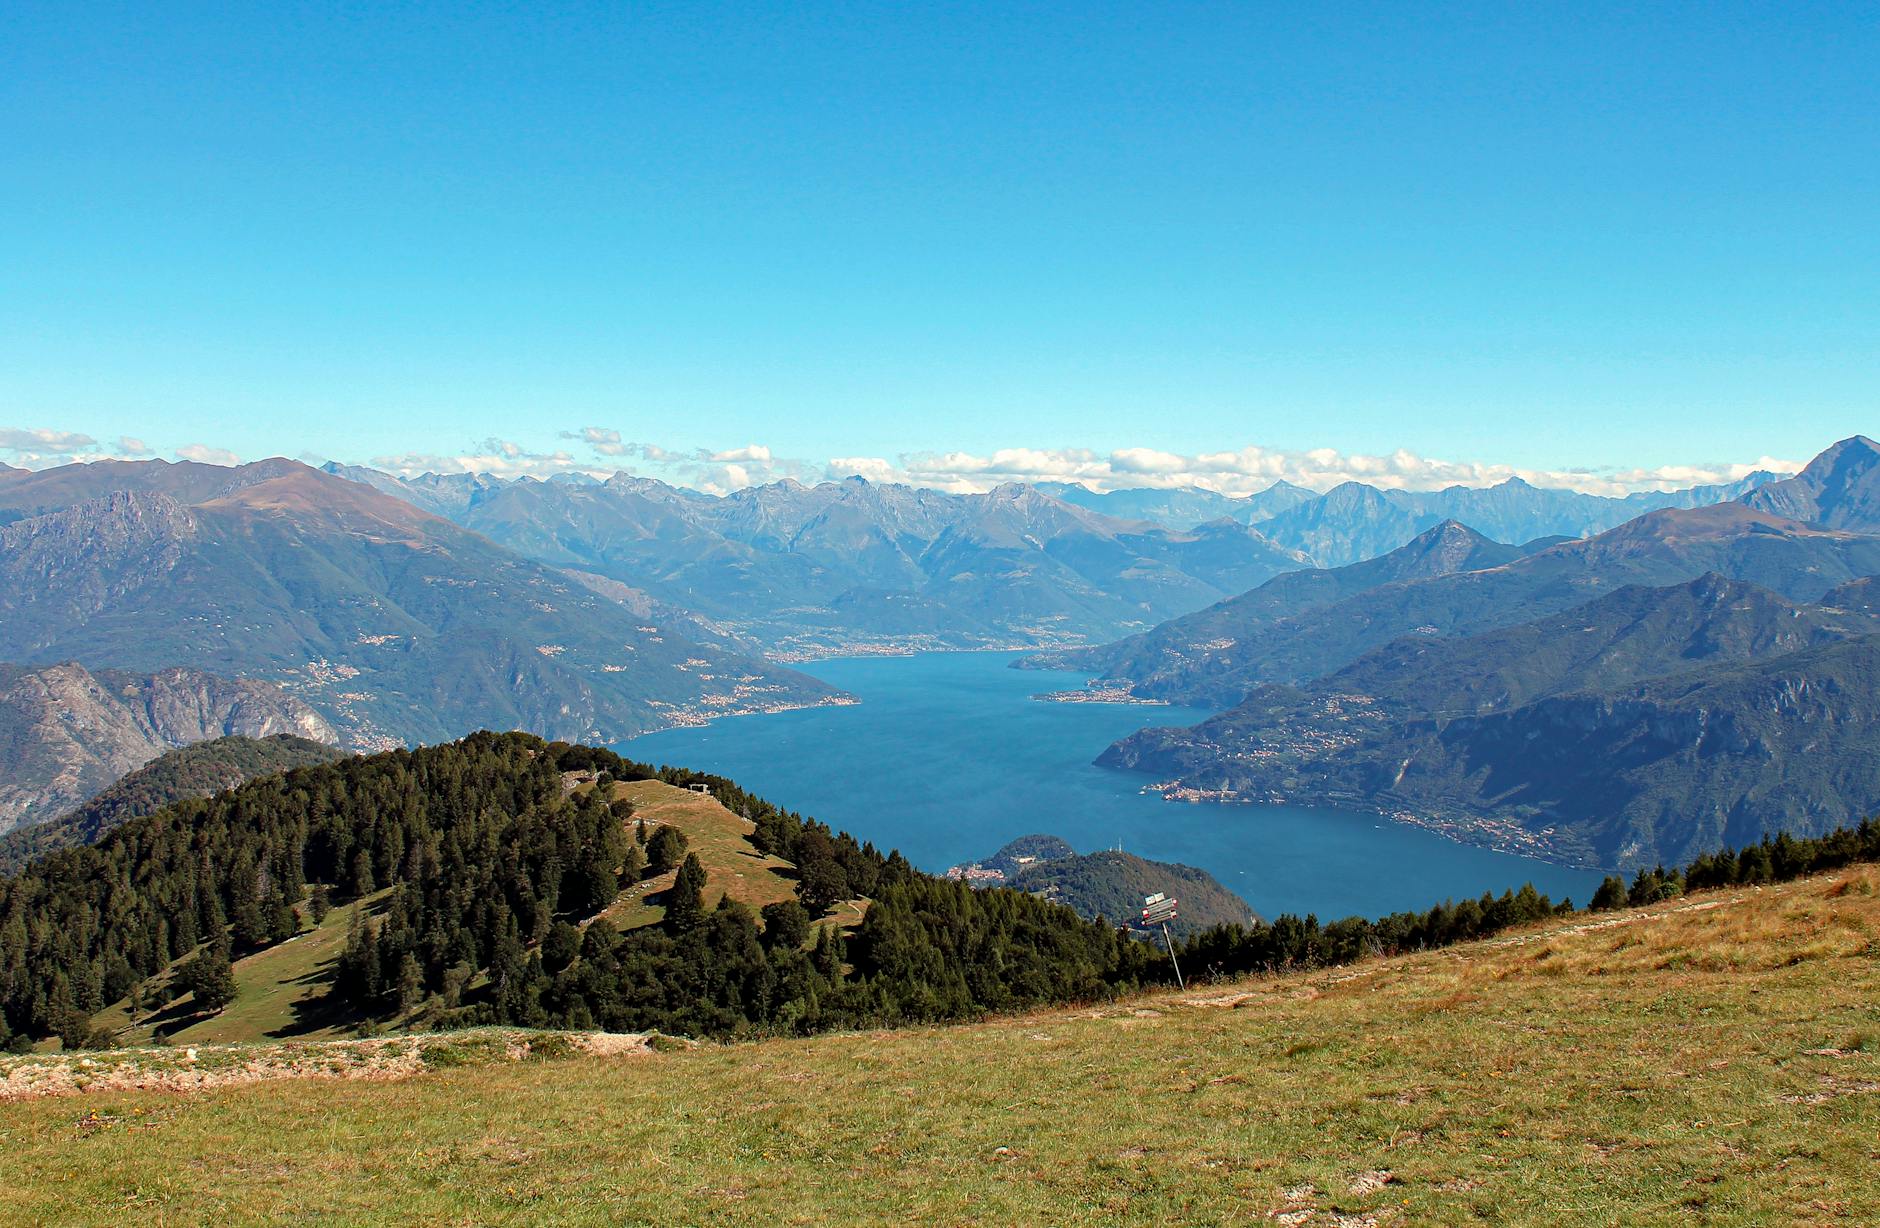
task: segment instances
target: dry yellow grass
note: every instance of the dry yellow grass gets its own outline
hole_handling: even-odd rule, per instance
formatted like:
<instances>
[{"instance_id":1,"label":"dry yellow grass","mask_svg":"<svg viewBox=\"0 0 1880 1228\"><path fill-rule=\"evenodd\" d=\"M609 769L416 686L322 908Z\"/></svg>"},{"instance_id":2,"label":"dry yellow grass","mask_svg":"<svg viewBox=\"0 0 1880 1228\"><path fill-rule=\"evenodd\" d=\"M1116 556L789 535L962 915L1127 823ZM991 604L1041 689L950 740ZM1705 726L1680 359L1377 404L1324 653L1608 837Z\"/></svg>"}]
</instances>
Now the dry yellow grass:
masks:
<instances>
[{"instance_id":1,"label":"dry yellow grass","mask_svg":"<svg viewBox=\"0 0 1880 1228\"><path fill-rule=\"evenodd\" d=\"M391 1083L334 1081L226 1088L193 1095L101 1091L84 1101L120 1124L86 1127L72 1098L0 1106L9 1223L263 1222L547 1224L1004 1223L1307 1224L1875 1224L1880 1212L1880 870L1865 868L1772 889L1731 891L1636 911L1570 920L1451 950L955 1027L718 1046L633 1058L464 1066Z\"/></svg>"},{"instance_id":2,"label":"dry yellow grass","mask_svg":"<svg viewBox=\"0 0 1880 1228\"><path fill-rule=\"evenodd\" d=\"M636 818L645 820L649 835L662 825L670 825L683 832L706 873L705 905L713 908L725 895L757 911L767 904L794 898L794 880L782 872L792 872L788 862L758 852L749 842L755 825L726 809L714 797L685 790L657 780L615 783L611 796L635 803ZM672 885L671 871L631 887L602 914L623 930L660 921L664 908L648 901Z\"/></svg>"}]
</instances>

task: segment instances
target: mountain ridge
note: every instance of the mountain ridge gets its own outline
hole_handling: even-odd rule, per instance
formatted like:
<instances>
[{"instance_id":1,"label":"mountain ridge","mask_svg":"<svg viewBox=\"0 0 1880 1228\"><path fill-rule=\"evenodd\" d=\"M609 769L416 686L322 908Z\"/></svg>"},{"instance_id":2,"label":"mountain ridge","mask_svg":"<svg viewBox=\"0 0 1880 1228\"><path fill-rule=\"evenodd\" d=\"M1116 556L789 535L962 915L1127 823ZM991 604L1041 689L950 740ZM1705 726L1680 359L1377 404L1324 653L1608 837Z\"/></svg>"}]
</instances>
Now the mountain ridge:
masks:
<instances>
[{"instance_id":1,"label":"mountain ridge","mask_svg":"<svg viewBox=\"0 0 1880 1228\"><path fill-rule=\"evenodd\" d=\"M1398 640L1311 684L1258 686L1236 706L1190 729L1144 729L1107 749L1098 762L1162 776L1169 786L1248 798L1375 808L1480 843L1604 866L1636 867L1751 841L1779 830L1806 835L1861 817L1880 797L1880 774L1859 731L1876 713L1861 691L1880 669L1880 617L1833 607L1799 605L1746 583L1708 574L1681 586L1622 588L1586 604L1528 623L1463 638Z\"/></svg>"},{"instance_id":2,"label":"mountain ridge","mask_svg":"<svg viewBox=\"0 0 1880 1228\"><path fill-rule=\"evenodd\" d=\"M558 734L615 738L720 714L828 702L840 697L825 684L737 652L728 638L694 642L677 629L647 624L626 605L400 499L294 462L272 461L230 470L205 467L68 466L7 484L0 506L32 512L0 529L0 658L31 664L74 658L90 666L147 669L179 665L280 684L320 712L351 744L374 747L448 736L467 728L526 726Z\"/></svg>"}]
</instances>

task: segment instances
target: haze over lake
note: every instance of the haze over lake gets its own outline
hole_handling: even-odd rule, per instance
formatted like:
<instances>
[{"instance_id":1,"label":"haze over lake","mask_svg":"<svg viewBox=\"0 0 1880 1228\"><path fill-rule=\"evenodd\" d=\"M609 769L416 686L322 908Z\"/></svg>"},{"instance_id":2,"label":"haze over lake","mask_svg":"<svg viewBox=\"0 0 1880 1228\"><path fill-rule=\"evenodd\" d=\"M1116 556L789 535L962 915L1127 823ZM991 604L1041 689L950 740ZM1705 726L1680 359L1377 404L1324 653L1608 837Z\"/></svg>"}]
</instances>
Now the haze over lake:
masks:
<instances>
[{"instance_id":1,"label":"haze over lake","mask_svg":"<svg viewBox=\"0 0 1880 1228\"><path fill-rule=\"evenodd\" d=\"M1139 791L1149 778L1097 767L1091 762L1110 742L1147 724L1191 724L1208 714L1189 708L1036 702L1032 694L1082 686L1082 674L1012 671L1009 653L937 653L912 656L838 659L804 665L804 670L859 697L862 704L731 719L643 736L619 748L632 758L717 772L770 799L886 849L897 848L921 869L931 871L989 855L1011 838L1037 831L1062 836L1084 853L1120 843L1129 853L1205 868L1264 915L1315 912L1323 919L1409 909L1531 882L1552 897L1588 901L1601 875L1468 846L1369 814L1295 807L1177 804Z\"/></svg>"}]
</instances>

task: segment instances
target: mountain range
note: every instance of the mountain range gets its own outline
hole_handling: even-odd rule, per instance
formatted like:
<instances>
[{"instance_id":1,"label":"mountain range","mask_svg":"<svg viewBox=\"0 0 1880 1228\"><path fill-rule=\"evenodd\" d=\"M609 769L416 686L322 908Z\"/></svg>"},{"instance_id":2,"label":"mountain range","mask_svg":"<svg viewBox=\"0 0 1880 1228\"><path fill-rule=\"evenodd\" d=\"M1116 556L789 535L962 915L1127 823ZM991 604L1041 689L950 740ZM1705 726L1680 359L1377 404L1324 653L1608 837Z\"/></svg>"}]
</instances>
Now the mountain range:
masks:
<instances>
[{"instance_id":1,"label":"mountain range","mask_svg":"<svg viewBox=\"0 0 1880 1228\"><path fill-rule=\"evenodd\" d=\"M1447 520L1460 521L1496 541L1515 543L1556 536L1579 537L1602 532L1652 510L1698 507L1740 499L1779 479L1775 473L1758 471L1732 483L1696 486L1679 490L1638 492L1621 497L1599 496L1565 489L1536 487L1515 476L1493 487L1453 486L1435 491L1406 491L1347 481L1321 494L1284 481L1253 495L1236 498L1197 488L1117 490L1099 494L1075 484L1050 484L1039 487L1056 497L1110 515L1141 517L1180 527L1222 518L1256 526L1267 539L1306 555L1316 567L1330 568L1382 555ZM1812 519L1774 506L1767 509L1795 519Z\"/></svg>"},{"instance_id":2,"label":"mountain range","mask_svg":"<svg viewBox=\"0 0 1880 1228\"><path fill-rule=\"evenodd\" d=\"M328 470L407 500L540 562L614 580L791 660L870 648L1033 647L1113 638L1194 611L1285 572L1369 560L1452 518L1504 543L1582 536L1657 508L1702 506L1733 498L1775 477L1761 472L1735 484L1608 498L1508 481L1493 488L1404 493L1349 482L1321 495L1284 481L1241 499L1200 488L1120 490L1099 494L1073 483L1009 484L984 494L953 494L856 478L807 486L788 479L719 497L620 473L609 479L502 479L470 474L400 477L367 468L329 465Z\"/></svg>"},{"instance_id":3,"label":"mountain range","mask_svg":"<svg viewBox=\"0 0 1880 1228\"><path fill-rule=\"evenodd\" d=\"M38 823L30 818L0 839L0 877L16 873L31 860L57 850L93 844L116 827L178 801L211 796L256 778L344 757L344 753L329 744L283 733L257 737L233 735L193 742L160 755L118 779L73 810Z\"/></svg>"},{"instance_id":4,"label":"mountain range","mask_svg":"<svg viewBox=\"0 0 1880 1228\"><path fill-rule=\"evenodd\" d=\"M1112 746L1099 762L1158 775L1170 794L1366 807L1483 842L1605 866L1641 866L1779 832L1817 833L1869 814L1880 801L1880 757L1874 756L1872 683L1880 662L1880 613L1872 599L1880 539L1820 522L1863 527L1880 481L1880 447L1859 438L1838 445L1792 481L1763 487L1742 503L1650 513L1609 532L1501 561L1461 526L1447 526L1384 558L1304 579L1288 578L1142 637L1074 657L1149 694L1226 708L1194 728L1145 730ZM1456 567L1418 566L1444 544ZM1780 517L1763 503L1819 517L1814 524Z\"/></svg>"},{"instance_id":5,"label":"mountain range","mask_svg":"<svg viewBox=\"0 0 1880 1228\"><path fill-rule=\"evenodd\" d=\"M199 688L262 687L298 731L354 749L439 740L472 728L526 728L554 738L614 741L672 724L849 699L780 663L842 652L1042 646L1027 664L1080 669L1140 696L1223 710L1203 734L1142 734L1108 759L1238 792L1308 794L1297 771L1283 787L1237 764L1244 742L1268 729L1319 731L1311 705L1368 695L1381 755L1421 722L1456 741L1472 728L1499 730L1590 695L1621 716L1692 701L1654 689L1690 671L1736 669L1715 696L1757 694L1740 673L1818 652L1836 678L1855 670L1880 563L1880 446L1858 436L1827 450L1798 475L1610 499L1524 484L1402 493L1349 482L1320 495L1283 483L1243 500L1203 490L1092 492L1081 487L1008 484L982 494L954 494L854 478L808 486L788 480L716 496L630 475L503 480L485 475L397 475L275 459L237 467L119 461L0 473L0 655L20 678L56 668L205 677ZM83 780L17 769L11 823L52 813L181 740L282 729L210 722L168 741L97 722L66 749L15 761L95 763ZM1559 808L1469 794L1456 770L1430 770L1390 786L1426 810L1544 829ZM1586 631L1648 593L1702 580L1729 598L1701 629L1677 638L1690 613L1674 600L1609 643ZM1627 802L1608 835L1537 835L1554 852L1592 860L1687 844L1640 834L1637 807ZM1383 796L1355 760L1311 786L1325 796ZM1808 794L1827 810L1860 796L1852 786Z\"/></svg>"},{"instance_id":6,"label":"mountain range","mask_svg":"<svg viewBox=\"0 0 1880 1228\"><path fill-rule=\"evenodd\" d=\"M622 474L603 482L498 480L478 475L398 477L363 468L330 466L331 472L408 500L538 561L624 583L656 600L693 612L787 660L859 649L1035 646L1113 637L1210 603L1309 561L1230 519L1182 528L1104 515L1015 483L978 495L958 495L852 478L811 487L787 480L716 497Z\"/></svg>"},{"instance_id":7,"label":"mountain range","mask_svg":"<svg viewBox=\"0 0 1880 1228\"><path fill-rule=\"evenodd\" d=\"M374 489L289 461L273 460L235 468L154 462L67 466L0 482L0 628L0 658L30 666L77 659L87 666L149 671L181 667L276 684L319 714L349 747L370 747L444 738L471 728L527 728L551 735L614 738L718 714L798 706L838 698L825 684L739 652L735 645L656 623L589 585Z\"/></svg>"},{"instance_id":8,"label":"mountain range","mask_svg":"<svg viewBox=\"0 0 1880 1228\"><path fill-rule=\"evenodd\" d=\"M1221 707L1233 704L1253 686L1269 682L1296 683L1322 676L1399 637L1471 634L1561 611L1628 584L1671 585L1711 572L1761 585L1794 600L1814 601L1839 584L1880 572L1880 538L1791 521L1736 502L1695 509L1655 511L1592 538L1561 542L1502 559L1503 549L1462 525L1448 521L1384 557L1304 577L1284 576L1241 596L1109 645L1033 658L1032 664L1081 669L1127 683L1139 696Z\"/></svg>"}]
</instances>

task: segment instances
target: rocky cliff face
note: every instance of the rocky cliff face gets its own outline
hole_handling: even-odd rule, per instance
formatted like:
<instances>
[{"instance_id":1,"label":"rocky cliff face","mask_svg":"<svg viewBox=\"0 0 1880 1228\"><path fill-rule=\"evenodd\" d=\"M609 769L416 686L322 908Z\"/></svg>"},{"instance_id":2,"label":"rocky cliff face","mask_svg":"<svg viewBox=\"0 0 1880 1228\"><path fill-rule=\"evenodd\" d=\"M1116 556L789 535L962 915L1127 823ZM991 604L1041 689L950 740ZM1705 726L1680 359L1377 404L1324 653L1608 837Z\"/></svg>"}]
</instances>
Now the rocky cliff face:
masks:
<instances>
[{"instance_id":1,"label":"rocky cliff face","mask_svg":"<svg viewBox=\"0 0 1880 1228\"><path fill-rule=\"evenodd\" d=\"M0 814L0 833L49 819L79 804L124 775L177 746L230 735L257 737L287 733L331 744L340 740L332 726L305 704L267 683L227 679L183 668L144 675L101 670L94 673L72 662L33 669L0 665Z\"/></svg>"}]
</instances>

